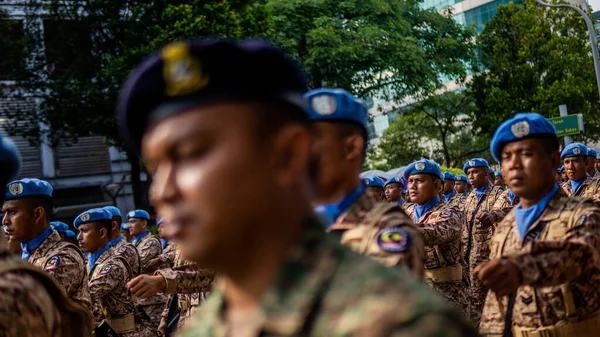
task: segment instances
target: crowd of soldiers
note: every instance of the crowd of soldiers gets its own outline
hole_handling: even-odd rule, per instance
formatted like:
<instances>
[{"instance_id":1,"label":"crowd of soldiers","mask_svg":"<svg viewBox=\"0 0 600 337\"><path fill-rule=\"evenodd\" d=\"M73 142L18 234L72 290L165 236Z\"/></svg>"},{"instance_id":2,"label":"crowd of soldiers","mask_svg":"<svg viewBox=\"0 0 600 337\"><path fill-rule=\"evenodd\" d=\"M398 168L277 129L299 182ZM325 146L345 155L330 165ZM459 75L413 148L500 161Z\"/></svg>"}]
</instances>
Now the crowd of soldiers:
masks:
<instances>
[{"instance_id":1,"label":"crowd of soldiers","mask_svg":"<svg viewBox=\"0 0 600 337\"><path fill-rule=\"evenodd\" d=\"M600 177L595 151L578 142L561 149L554 125L537 113L517 113L498 127L489 149L500 170L496 174L484 158L472 158L463 165L464 176L442 171L438 164L426 158L407 165L401 177L359 179L367 147L367 109L364 103L343 89L322 88L308 91L304 77L292 61L264 41L201 40L176 42L156 53L134 70L124 87L116 110L120 128L127 149L140 155L153 179L148 196L162 220L157 221L160 240L149 232L150 216L145 210L129 211L123 224L117 207L94 208L79 214L72 224L78 230L77 245L68 242L71 233L66 223L52 222L52 185L40 179L8 180L18 172L18 152L5 138L0 149L0 162L7 185L2 210L8 245L0 243L0 327L12 336L109 336L190 336L478 336L553 337L596 336L600 330L600 207Z\"/></svg>"}]
</instances>

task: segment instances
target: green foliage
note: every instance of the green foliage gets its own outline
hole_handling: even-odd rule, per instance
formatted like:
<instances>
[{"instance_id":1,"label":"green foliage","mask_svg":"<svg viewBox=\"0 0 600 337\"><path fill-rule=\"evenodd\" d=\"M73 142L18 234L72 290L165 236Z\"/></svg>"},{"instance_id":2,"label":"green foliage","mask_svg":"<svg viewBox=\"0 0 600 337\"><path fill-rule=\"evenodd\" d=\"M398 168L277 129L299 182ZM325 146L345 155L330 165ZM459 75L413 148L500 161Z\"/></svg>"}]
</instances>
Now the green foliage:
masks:
<instances>
[{"instance_id":1,"label":"green foliage","mask_svg":"<svg viewBox=\"0 0 600 337\"><path fill-rule=\"evenodd\" d=\"M455 175L464 175L464 170L463 172L462 168L450 168L445 166L441 166L442 172L450 172L454 174Z\"/></svg>"},{"instance_id":2,"label":"green foliage","mask_svg":"<svg viewBox=\"0 0 600 337\"><path fill-rule=\"evenodd\" d=\"M514 113L534 111L549 117L558 117L558 105L567 104L570 114L583 113L586 132L578 138L582 140L600 140L600 118L598 90L596 84L587 28L582 17L576 11L566 8L552 9L536 7L535 2L530 0L525 6L511 4L499 7L495 17L488 21L478 40L478 51L481 63L489 70L477 74L469 85L469 92L475 100L477 108L474 117L474 127L489 139L499 124Z\"/></svg>"}]
</instances>

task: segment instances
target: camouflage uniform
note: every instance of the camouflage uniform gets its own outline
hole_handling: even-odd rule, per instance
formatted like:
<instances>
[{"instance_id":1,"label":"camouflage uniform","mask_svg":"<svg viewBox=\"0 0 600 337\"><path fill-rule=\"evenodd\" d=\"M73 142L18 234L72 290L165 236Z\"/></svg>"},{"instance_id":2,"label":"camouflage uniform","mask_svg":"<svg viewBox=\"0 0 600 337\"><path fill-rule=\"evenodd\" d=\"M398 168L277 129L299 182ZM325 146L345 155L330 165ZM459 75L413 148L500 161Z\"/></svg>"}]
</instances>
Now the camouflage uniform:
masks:
<instances>
[{"instance_id":1,"label":"camouflage uniform","mask_svg":"<svg viewBox=\"0 0 600 337\"><path fill-rule=\"evenodd\" d=\"M169 294L168 304L162 312L161 319L166 321L168 319L169 309L173 300L177 299L180 317L177 325L179 330L194 312L196 312L198 306L204 303L211 289L214 278L214 273L201 268L196 264L182 258L180 250L176 248L174 264L173 268L157 270L156 275L162 275L165 279L167 285L164 293Z\"/></svg>"},{"instance_id":2,"label":"camouflage uniform","mask_svg":"<svg viewBox=\"0 0 600 337\"><path fill-rule=\"evenodd\" d=\"M364 193L350 207L337 218L336 222L326 230L341 239L341 243L348 246L359 254L369 256L387 266L395 266L408 267L414 275L421 278L423 273L423 264L425 256L423 240L417 228L412 221L401 208L396 205L385 202L378 202L373 198ZM399 228L409 235L411 243L407 250L399 253L394 253L383 251L378 243L378 236L381 231L388 228Z\"/></svg>"},{"instance_id":3,"label":"camouflage uniform","mask_svg":"<svg viewBox=\"0 0 600 337\"><path fill-rule=\"evenodd\" d=\"M223 283L218 283L208 300L188 322L178 336L184 337L201 336L237 336L234 331L243 331L245 336L417 336L425 337L436 336L476 336L476 332L447 304L412 277L392 268L387 268L364 257L356 255L338 244L336 239L323 233L322 224L311 218L306 224L298 242L280 268L279 273L260 301L259 315L256 320L248 320L243 324L232 324L222 314L225 304L222 289Z\"/></svg>"},{"instance_id":4,"label":"camouflage uniform","mask_svg":"<svg viewBox=\"0 0 600 337\"><path fill-rule=\"evenodd\" d=\"M459 210L461 210L462 209L467 197L463 194L459 193L455 193L450 199L446 201L450 206Z\"/></svg>"},{"instance_id":5,"label":"camouflage uniform","mask_svg":"<svg viewBox=\"0 0 600 337\"><path fill-rule=\"evenodd\" d=\"M469 315L473 322L478 322L481 316L486 293L486 289L481 282L472 272L476 266L489 260L489 243L493 233L493 226L485 227L475 218L483 213L489 213L493 208L495 202L503 191L498 187L490 183L479 200L475 189L470 193L464 205L464 224L462 238L465 256L465 262L464 277L468 280L469 288L468 292L469 306Z\"/></svg>"},{"instance_id":6,"label":"camouflage uniform","mask_svg":"<svg viewBox=\"0 0 600 337\"><path fill-rule=\"evenodd\" d=\"M123 255L116 254L115 248L111 248L100 255L90 271L89 289L91 294L93 309L93 314L97 324L101 323L104 319L120 336L127 337L146 336L157 335L151 330L146 326L140 323L135 323L135 305L127 287L127 282L131 279L132 271Z\"/></svg>"},{"instance_id":7,"label":"camouflage uniform","mask_svg":"<svg viewBox=\"0 0 600 337\"><path fill-rule=\"evenodd\" d=\"M72 244L61 240L60 235L54 230L51 235L33 252L28 261L46 271L56 279L63 288L70 299L86 308L91 308L91 302L87 279L87 270L82 253L78 247Z\"/></svg>"},{"instance_id":8,"label":"camouflage uniform","mask_svg":"<svg viewBox=\"0 0 600 337\"><path fill-rule=\"evenodd\" d=\"M519 203L520 199L517 195L511 203L509 194L506 188L500 195L494 204L492 208L490 213L494 216L494 224L499 222Z\"/></svg>"},{"instance_id":9,"label":"camouflage uniform","mask_svg":"<svg viewBox=\"0 0 600 337\"><path fill-rule=\"evenodd\" d=\"M439 202L421 216L418 222L424 240L427 259L425 263L425 280L428 285L442 294L459 308L466 308L465 286L462 280L462 242L461 237L463 221L459 210L445 202ZM407 214L414 219L415 214L414 205L407 210Z\"/></svg>"},{"instance_id":10,"label":"camouflage uniform","mask_svg":"<svg viewBox=\"0 0 600 337\"><path fill-rule=\"evenodd\" d=\"M171 240L167 244L160 255L159 254L158 258L161 262L161 266L163 266L163 268L169 268L174 265L175 258L176 254L176 247L175 243Z\"/></svg>"},{"instance_id":11,"label":"camouflage uniform","mask_svg":"<svg viewBox=\"0 0 600 337\"><path fill-rule=\"evenodd\" d=\"M568 197L576 196L589 199L593 201L597 204L600 204L600 179L592 179L591 177L587 176L585 180L581 184L578 188L574 193L570 182L567 182L562 185L561 186Z\"/></svg>"},{"instance_id":12,"label":"camouflage uniform","mask_svg":"<svg viewBox=\"0 0 600 337\"><path fill-rule=\"evenodd\" d=\"M515 329L515 337L526 336L519 329L534 329L546 327L532 336L580 337L597 336L600 329L600 292L600 257L598 250L600 246L600 209L588 200L580 198L570 198L559 189L535 223L529 228L526 238L529 242L524 243L518 232L513 211L499 224L491 245L491 258L504 258L512 262L520 271L522 279L521 285L516 293L512 318L512 324ZM502 335L507 314L508 297L500 297L501 303L493 292L488 292L479 331L487 335Z\"/></svg>"},{"instance_id":13,"label":"camouflage uniform","mask_svg":"<svg viewBox=\"0 0 600 337\"><path fill-rule=\"evenodd\" d=\"M140 257L137 250L133 244L128 243L123 236L117 243L114 248L115 248L115 253L124 257L126 261L129 265L132 271L132 278L133 278L140 274Z\"/></svg>"},{"instance_id":14,"label":"camouflage uniform","mask_svg":"<svg viewBox=\"0 0 600 337\"><path fill-rule=\"evenodd\" d=\"M149 233L135 243L137 249L140 257L141 274L153 274L154 270L147 269L147 265L149 261L159 256L162 252L162 248L159 240ZM157 331L163 309L167 301L167 297L162 294L158 294L145 299L138 299L138 302L142 307L144 311L151 319L143 322L150 327L154 332Z\"/></svg>"}]
</instances>

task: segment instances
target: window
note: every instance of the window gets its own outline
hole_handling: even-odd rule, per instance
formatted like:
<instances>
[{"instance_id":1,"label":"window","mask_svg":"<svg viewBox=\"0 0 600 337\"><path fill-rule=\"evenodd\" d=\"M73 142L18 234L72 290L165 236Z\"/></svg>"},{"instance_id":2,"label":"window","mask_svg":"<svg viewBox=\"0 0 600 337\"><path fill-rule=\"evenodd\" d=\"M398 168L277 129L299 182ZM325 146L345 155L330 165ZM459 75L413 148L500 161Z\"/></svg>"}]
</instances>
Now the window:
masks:
<instances>
[{"instance_id":1,"label":"window","mask_svg":"<svg viewBox=\"0 0 600 337\"><path fill-rule=\"evenodd\" d=\"M437 11L450 7L457 3L464 1L465 0L424 0L421 6L422 8L427 9L433 8Z\"/></svg>"},{"instance_id":2,"label":"window","mask_svg":"<svg viewBox=\"0 0 600 337\"><path fill-rule=\"evenodd\" d=\"M90 65L92 61L91 55L92 47L91 38L88 28L81 22L75 21L46 19L43 21L44 29L44 41L46 53L47 66L47 70L50 75L67 76L81 75L85 76L91 69Z\"/></svg>"},{"instance_id":3,"label":"window","mask_svg":"<svg viewBox=\"0 0 600 337\"><path fill-rule=\"evenodd\" d=\"M495 15L496 11L499 6L508 4L512 2L516 4L523 3L519 0L517 1L509 0L498 0L475 8L455 16L455 21L467 25L476 25L476 30L478 34L484 29L485 23Z\"/></svg>"},{"instance_id":4,"label":"window","mask_svg":"<svg viewBox=\"0 0 600 337\"><path fill-rule=\"evenodd\" d=\"M0 20L0 80L13 80L22 79L25 75L25 40L23 26L23 22L20 20Z\"/></svg>"}]
</instances>

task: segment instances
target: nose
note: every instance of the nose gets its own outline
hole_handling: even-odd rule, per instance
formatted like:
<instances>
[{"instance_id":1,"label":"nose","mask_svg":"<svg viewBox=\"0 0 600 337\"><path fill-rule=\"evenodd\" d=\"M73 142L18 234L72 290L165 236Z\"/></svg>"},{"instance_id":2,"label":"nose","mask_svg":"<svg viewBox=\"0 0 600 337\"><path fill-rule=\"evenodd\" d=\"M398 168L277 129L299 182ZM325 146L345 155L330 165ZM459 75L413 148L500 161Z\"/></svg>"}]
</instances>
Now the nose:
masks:
<instances>
[{"instance_id":1,"label":"nose","mask_svg":"<svg viewBox=\"0 0 600 337\"><path fill-rule=\"evenodd\" d=\"M149 198L151 203L156 207L163 203L169 203L177 197L178 193L175 168L172 163L167 162L159 164L156 170L149 191Z\"/></svg>"}]
</instances>

